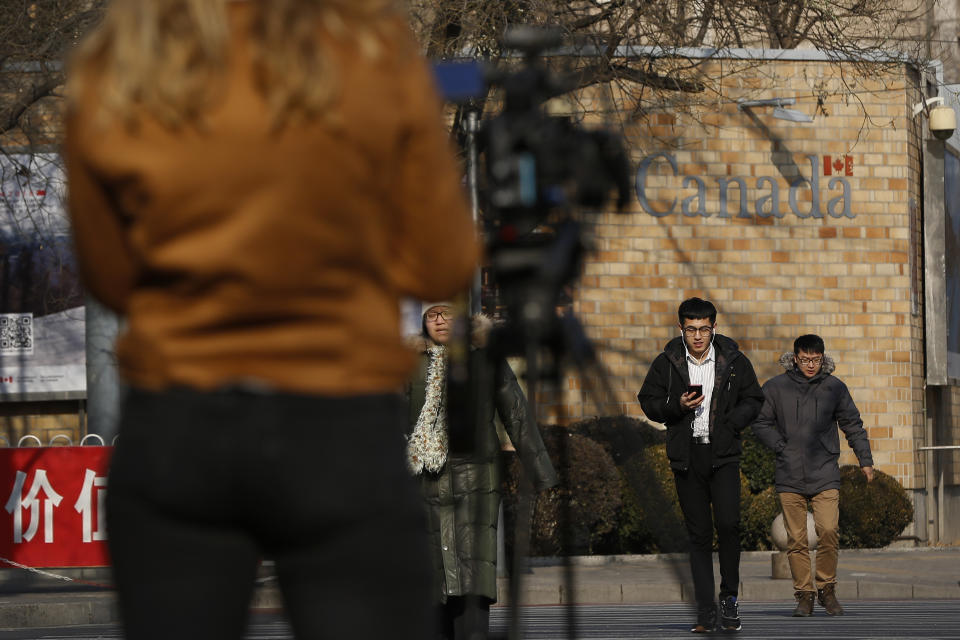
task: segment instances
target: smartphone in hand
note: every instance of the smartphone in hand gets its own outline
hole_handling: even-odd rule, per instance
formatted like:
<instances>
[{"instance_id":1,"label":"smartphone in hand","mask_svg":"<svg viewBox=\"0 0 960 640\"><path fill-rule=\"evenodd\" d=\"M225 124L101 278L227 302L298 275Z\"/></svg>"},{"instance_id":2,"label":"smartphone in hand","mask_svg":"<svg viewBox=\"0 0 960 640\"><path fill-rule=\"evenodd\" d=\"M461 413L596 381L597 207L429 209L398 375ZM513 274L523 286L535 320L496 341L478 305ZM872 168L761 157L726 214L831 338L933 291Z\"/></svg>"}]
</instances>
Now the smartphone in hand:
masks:
<instances>
[{"instance_id":1,"label":"smartphone in hand","mask_svg":"<svg viewBox=\"0 0 960 640\"><path fill-rule=\"evenodd\" d=\"M692 393L694 394L692 399L694 399L702 395L703 395L703 385L699 384L692 384L687 386L687 393Z\"/></svg>"}]
</instances>

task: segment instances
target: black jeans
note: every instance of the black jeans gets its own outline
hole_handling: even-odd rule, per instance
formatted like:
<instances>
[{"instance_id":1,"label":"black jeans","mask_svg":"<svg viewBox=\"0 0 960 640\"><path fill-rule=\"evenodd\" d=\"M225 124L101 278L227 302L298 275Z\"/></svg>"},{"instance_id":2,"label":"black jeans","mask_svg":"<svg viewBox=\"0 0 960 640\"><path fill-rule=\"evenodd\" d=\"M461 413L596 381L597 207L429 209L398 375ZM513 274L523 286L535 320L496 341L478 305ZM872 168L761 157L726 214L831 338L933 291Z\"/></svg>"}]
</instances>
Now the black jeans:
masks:
<instances>
[{"instance_id":1,"label":"black jeans","mask_svg":"<svg viewBox=\"0 0 960 640\"><path fill-rule=\"evenodd\" d=\"M401 400L392 395L333 398L227 391L206 393L180 389L157 393L133 390L125 398L118 442L110 471L107 510L110 550L127 639L240 639L245 632L258 559L273 558L288 617L297 638L341 640L345 638L423 640L435 632L430 568L420 497L404 465Z\"/></svg>"},{"instance_id":2,"label":"black jeans","mask_svg":"<svg viewBox=\"0 0 960 640\"><path fill-rule=\"evenodd\" d=\"M729 463L713 469L710 444L692 444L689 469L685 472L674 471L679 501L690 540L690 563L698 608L704 609L715 603L712 545L714 520L718 539L721 582L719 596L738 595L740 548L739 531L740 509L740 490L739 467L737 463Z\"/></svg>"}]
</instances>

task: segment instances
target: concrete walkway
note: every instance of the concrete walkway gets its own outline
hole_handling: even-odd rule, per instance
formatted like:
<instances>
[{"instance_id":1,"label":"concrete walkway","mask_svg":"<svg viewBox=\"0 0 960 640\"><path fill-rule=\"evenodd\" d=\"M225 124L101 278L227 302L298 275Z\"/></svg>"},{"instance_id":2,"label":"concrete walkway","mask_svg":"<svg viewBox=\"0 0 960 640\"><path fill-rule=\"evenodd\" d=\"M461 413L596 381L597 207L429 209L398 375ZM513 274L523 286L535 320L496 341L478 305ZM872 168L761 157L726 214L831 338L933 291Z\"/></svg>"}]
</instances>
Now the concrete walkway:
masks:
<instances>
[{"instance_id":1,"label":"concrete walkway","mask_svg":"<svg viewBox=\"0 0 960 640\"><path fill-rule=\"evenodd\" d=\"M51 572L70 578L72 582L12 569L0 570L0 625L1 629L114 623L119 620L115 594L110 588L96 585L109 583L109 570L64 570ZM960 547L870 550L842 550L840 556L838 594L841 600L960 599ZM692 589L686 557L679 555L646 555L640 556L579 557L575 559L573 602L590 604L673 602L692 600ZM793 587L790 579L772 579L772 552L749 552L742 555L740 599L744 601L792 600ZM534 605L561 604L569 600L563 568L556 559L532 559L529 573L523 575L521 604ZM282 600L273 580L267 573L257 589L252 606L254 612L282 609ZM502 578L500 604L508 602L507 581Z\"/></svg>"},{"instance_id":2,"label":"concrete walkway","mask_svg":"<svg viewBox=\"0 0 960 640\"><path fill-rule=\"evenodd\" d=\"M837 594L840 599L901 599L960 598L960 547L840 551ZM686 556L679 554L595 557L575 558L572 602L596 604L693 601L693 587ZM774 552L748 552L741 555L740 600L793 600L793 587L791 579L772 579ZM556 563L533 559L531 572L523 577L522 604L560 604L569 601L563 577L564 569ZM501 602L506 602L505 584L501 584ZM719 569L715 568L716 579L719 586Z\"/></svg>"}]
</instances>

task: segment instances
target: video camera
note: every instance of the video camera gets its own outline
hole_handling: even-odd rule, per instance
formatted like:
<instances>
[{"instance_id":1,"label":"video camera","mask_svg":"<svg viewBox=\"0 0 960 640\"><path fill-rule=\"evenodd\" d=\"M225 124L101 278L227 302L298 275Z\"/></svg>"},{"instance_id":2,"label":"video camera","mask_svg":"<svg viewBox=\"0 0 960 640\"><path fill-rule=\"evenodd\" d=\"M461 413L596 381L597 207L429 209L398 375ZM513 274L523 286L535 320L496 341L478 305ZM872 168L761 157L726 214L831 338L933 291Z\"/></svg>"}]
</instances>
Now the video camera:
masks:
<instances>
[{"instance_id":1,"label":"video camera","mask_svg":"<svg viewBox=\"0 0 960 640\"><path fill-rule=\"evenodd\" d=\"M541 54L563 45L560 31L523 26L507 30L502 48L519 52L524 56L517 68L510 70L484 70L474 63L438 65L437 76L448 100L462 103L485 98L490 87L502 89L502 108L498 114L481 121L476 137L477 153L484 155L483 171L477 185L490 271L506 310L507 324L496 334L493 345L503 355L524 355L533 346L558 345L567 330L555 310L571 282L579 275L587 243L577 214L583 209L603 208L615 188L617 210L624 210L630 195L630 165L620 136L604 130L583 128L570 117L547 114L544 107L546 101L578 88L573 78L550 71Z\"/></svg>"},{"instance_id":2,"label":"video camera","mask_svg":"<svg viewBox=\"0 0 960 640\"><path fill-rule=\"evenodd\" d=\"M570 359L582 373L605 385L607 378L578 320L557 308L579 274L588 245L578 213L583 209L601 209L614 189L618 192L617 209L624 210L630 195L630 164L620 137L608 131L583 129L570 117L547 114L544 103L578 88L574 79L551 71L542 54L563 44L560 32L519 26L506 32L502 47L524 54L516 69L482 72L477 65L447 65L436 70L448 100L461 103L461 111L484 102L491 86L502 90L502 109L494 116L481 121L467 116L466 148L468 177L475 207L481 209L490 272L506 310L506 322L492 335L488 352L483 357L466 348L466 327L460 326L460 347L451 351L447 382L447 411L451 452L471 452L481 425L475 423L479 399L492 397L496 381L490 373L510 356L525 356L529 421L537 426L537 384L540 378L559 380L564 359ZM532 507L532 480L522 472L509 600L514 603L519 587ZM519 616L514 610L509 638L519 638ZM567 465L565 445L561 445L561 468ZM482 155L484 171L480 173L478 156ZM479 286L471 296L479 303Z\"/></svg>"}]
</instances>

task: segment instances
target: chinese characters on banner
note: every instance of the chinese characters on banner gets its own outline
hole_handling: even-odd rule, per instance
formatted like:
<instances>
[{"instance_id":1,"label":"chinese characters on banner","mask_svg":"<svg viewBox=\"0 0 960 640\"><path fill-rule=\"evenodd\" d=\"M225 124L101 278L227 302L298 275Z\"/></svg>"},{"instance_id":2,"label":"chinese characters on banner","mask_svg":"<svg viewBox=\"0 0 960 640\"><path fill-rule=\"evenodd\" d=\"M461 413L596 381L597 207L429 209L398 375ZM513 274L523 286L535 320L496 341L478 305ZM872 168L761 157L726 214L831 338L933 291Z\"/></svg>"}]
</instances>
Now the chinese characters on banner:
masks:
<instances>
[{"instance_id":1,"label":"chinese characters on banner","mask_svg":"<svg viewBox=\"0 0 960 640\"><path fill-rule=\"evenodd\" d=\"M40 447L36 448L0 448L0 545L0 557L33 567L105 566L109 564L106 545L105 510L107 473L112 447Z\"/></svg>"}]
</instances>

